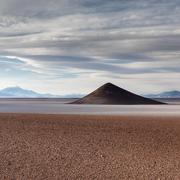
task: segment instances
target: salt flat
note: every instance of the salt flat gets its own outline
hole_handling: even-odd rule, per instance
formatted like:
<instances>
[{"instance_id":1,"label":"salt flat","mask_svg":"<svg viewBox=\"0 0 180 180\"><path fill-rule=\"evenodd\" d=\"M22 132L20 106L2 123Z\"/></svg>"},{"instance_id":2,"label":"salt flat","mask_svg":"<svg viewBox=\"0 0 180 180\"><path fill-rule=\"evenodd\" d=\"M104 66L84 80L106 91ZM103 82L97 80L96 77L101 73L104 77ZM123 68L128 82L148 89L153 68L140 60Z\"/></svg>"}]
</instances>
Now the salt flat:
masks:
<instances>
[{"instance_id":1,"label":"salt flat","mask_svg":"<svg viewBox=\"0 0 180 180\"><path fill-rule=\"evenodd\" d=\"M66 104L73 101L71 100L73 99L0 99L0 112L3 113L29 113L50 114L92 114L107 115L105 114L114 115L166 115L170 115L179 116L180 114L180 107L179 100L175 101L170 100L170 104L164 105L86 105L82 105ZM165 101L168 102L168 100Z\"/></svg>"}]
</instances>

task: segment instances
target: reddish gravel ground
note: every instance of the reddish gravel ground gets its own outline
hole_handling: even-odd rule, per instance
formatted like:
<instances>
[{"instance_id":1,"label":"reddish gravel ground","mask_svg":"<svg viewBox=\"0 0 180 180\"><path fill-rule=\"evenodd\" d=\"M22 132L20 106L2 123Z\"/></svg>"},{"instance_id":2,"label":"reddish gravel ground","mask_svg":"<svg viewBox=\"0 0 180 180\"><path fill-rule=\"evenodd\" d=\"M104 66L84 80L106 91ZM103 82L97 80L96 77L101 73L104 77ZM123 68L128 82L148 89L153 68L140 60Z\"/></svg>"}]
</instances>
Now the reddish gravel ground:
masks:
<instances>
[{"instance_id":1,"label":"reddish gravel ground","mask_svg":"<svg viewBox=\"0 0 180 180\"><path fill-rule=\"evenodd\" d=\"M44 179L53 180L68 180L79 179L79 180L94 179L106 180L133 179L143 180L150 179L180 179L180 117L132 117L110 116L64 115L41 115L19 114L0 114L0 179L5 180L46 180Z\"/></svg>"}]
</instances>

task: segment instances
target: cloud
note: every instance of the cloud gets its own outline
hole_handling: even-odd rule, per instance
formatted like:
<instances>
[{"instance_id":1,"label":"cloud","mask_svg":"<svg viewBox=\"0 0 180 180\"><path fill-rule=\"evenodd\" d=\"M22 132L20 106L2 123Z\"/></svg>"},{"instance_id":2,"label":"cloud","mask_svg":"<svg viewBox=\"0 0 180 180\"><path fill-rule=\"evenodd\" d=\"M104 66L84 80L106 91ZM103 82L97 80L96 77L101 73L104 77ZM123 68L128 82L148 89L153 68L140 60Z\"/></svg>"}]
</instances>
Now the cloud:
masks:
<instances>
[{"instance_id":1,"label":"cloud","mask_svg":"<svg viewBox=\"0 0 180 180\"><path fill-rule=\"evenodd\" d=\"M128 80L128 83L136 77L142 75L148 80L155 75L159 74L158 77L162 78L168 73L175 75L179 74L180 36L180 4L178 0L171 1L165 0L158 1L152 0L147 1L143 0L134 1L134 0L69 0L41 0L37 1L21 0L2 0L0 3L0 50L1 60L0 58L1 69L8 69L9 77L12 82L18 70L20 75L29 73L33 76L39 77L44 82L50 78L52 82L58 80L64 79L76 79L81 84L82 77L89 80L95 77L99 83L103 83L102 76L106 77L107 81L117 81L120 77L124 79L123 84ZM157 87L157 83L154 83L154 87Z\"/></svg>"}]
</instances>

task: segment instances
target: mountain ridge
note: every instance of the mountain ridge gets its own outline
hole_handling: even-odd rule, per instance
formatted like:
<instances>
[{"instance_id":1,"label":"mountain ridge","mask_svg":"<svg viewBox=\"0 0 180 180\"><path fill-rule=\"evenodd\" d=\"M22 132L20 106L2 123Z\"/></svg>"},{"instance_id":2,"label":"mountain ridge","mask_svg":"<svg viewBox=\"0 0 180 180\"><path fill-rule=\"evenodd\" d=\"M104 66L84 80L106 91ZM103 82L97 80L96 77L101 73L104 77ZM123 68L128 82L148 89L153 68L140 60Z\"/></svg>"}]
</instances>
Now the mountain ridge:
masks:
<instances>
[{"instance_id":1,"label":"mountain ridge","mask_svg":"<svg viewBox=\"0 0 180 180\"><path fill-rule=\"evenodd\" d=\"M35 92L35 91L22 88L18 86L15 86L11 87L7 87L3 89L0 90L0 98L72 98L76 97L78 98L83 96L79 94L75 94L59 95L47 94Z\"/></svg>"},{"instance_id":2,"label":"mountain ridge","mask_svg":"<svg viewBox=\"0 0 180 180\"><path fill-rule=\"evenodd\" d=\"M151 94L145 95L146 97L153 98L180 98L180 91L176 90L171 90L173 91L166 91L161 93L155 94Z\"/></svg>"},{"instance_id":3,"label":"mountain ridge","mask_svg":"<svg viewBox=\"0 0 180 180\"><path fill-rule=\"evenodd\" d=\"M3 98L29 98L27 97L31 98L46 97L54 97L54 95L48 94L44 94L38 93L32 90L28 90L20 87L19 86L15 86L13 87L8 87L1 90L0 91L0 97Z\"/></svg>"}]
</instances>

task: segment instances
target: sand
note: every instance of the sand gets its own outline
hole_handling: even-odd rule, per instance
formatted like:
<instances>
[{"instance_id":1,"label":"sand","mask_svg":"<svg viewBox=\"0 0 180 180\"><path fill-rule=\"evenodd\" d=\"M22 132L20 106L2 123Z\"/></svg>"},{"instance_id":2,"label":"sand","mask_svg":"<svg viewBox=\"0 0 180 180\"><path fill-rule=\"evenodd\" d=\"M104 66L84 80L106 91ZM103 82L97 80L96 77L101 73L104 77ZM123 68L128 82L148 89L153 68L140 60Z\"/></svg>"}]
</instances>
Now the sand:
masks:
<instances>
[{"instance_id":1,"label":"sand","mask_svg":"<svg viewBox=\"0 0 180 180\"><path fill-rule=\"evenodd\" d=\"M41 180L50 179L67 180L80 179L84 180L89 179L115 180L124 179L180 179L180 118L176 117L138 117L108 116L62 115L41 115L19 114L0 114L0 179L5 180L35 180L33 179Z\"/></svg>"}]
</instances>

